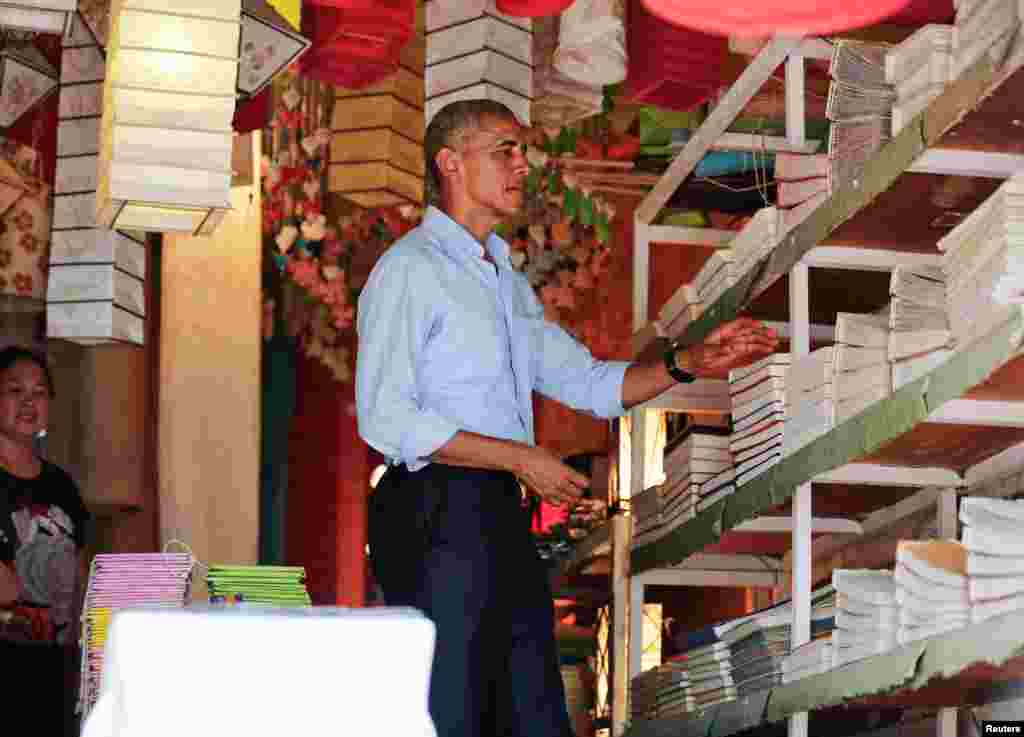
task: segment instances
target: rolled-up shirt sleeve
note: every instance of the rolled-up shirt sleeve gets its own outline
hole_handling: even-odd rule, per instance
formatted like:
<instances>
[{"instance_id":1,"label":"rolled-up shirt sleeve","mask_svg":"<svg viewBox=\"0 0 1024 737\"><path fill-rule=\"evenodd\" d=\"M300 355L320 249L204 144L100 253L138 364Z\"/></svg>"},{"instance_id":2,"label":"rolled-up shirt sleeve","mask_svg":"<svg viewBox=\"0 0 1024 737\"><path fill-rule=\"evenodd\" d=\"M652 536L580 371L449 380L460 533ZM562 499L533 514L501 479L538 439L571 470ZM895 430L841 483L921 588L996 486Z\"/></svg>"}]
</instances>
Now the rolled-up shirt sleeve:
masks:
<instances>
[{"instance_id":1,"label":"rolled-up shirt sleeve","mask_svg":"<svg viewBox=\"0 0 1024 737\"><path fill-rule=\"evenodd\" d=\"M405 462L411 467L422 465L425 459L449 441L460 428L450 420L422 405L417 388L417 358L428 337L433 316L428 304L415 298L414 282L415 254L406 249L394 247L379 260L361 294L358 307L358 352L356 374L356 399L359 433L366 443L387 457Z\"/></svg>"},{"instance_id":2,"label":"rolled-up shirt sleeve","mask_svg":"<svg viewBox=\"0 0 1024 737\"><path fill-rule=\"evenodd\" d=\"M531 316L534 321L535 363L536 376L535 389L541 393L559 401L574 409L605 419L621 416L626 412L622 404L622 387L629 362L596 360L588 350L559 326L545 319L542 306L531 288L529 298Z\"/></svg>"}]
</instances>

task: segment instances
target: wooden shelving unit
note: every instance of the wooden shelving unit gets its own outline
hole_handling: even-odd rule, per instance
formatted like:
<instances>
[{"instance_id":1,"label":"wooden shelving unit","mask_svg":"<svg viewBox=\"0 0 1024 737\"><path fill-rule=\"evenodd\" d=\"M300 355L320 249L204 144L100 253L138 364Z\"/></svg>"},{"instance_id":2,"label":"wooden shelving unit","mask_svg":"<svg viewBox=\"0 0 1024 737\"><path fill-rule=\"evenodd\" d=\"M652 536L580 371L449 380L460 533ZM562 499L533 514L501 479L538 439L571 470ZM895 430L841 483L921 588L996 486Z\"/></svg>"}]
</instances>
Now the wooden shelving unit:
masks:
<instances>
[{"instance_id":1,"label":"wooden shelving unit","mask_svg":"<svg viewBox=\"0 0 1024 737\"><path fill-rule=\"evenodd\" d=\"M844 544L829 530L815 536L817 514L862 519L865 532L901 528L905 520L935 519L941 537L956 537L956 496L1024 467L1024 317L1020 312L928 375L913 382L784 459L771 470L656 542L631 551L629 519L610 521L615 619L614 662L630 664L613 674L613 737L626 731L629 681L639 670L637 611L646 585L792 586L794 608L793 643L797 646L809 636L809 596L817 555L832 555ZM798 355L809 351L812 333L821 341L837 311L866 312L888 303L888 271L900 264L938 263L937 241L963 216L983 202L1007 176L1024 169L1024 69L1024 43L1019 36L1002 66L985 56L877 153L857 180L839 189L684 331L682 343L697 343L719 324L742 314L789 323L790 350ZM1018 613L858 662L814 678L762 692L763 709L751 705L752 696L682 719L631 725L630 736L698 735L714 737L772 729L787 719L789 737L805 737L808 720L828 719L835 709L924 705L947 708L984 702L999 685L1024 676L1024 613ZM650 225L673 192L730 125L739 110L782 62L786 64L788 138L795 147L803 143L803 58L791 55L799 42L779 39L767 44L716 107L638 209L634 243L634 323L637 357L657 356L662 347L648 324L647 275L651 242L702 243L690 230L676 238L671 227ZM657 482L650 461L653 439L648 416L655 411L711 411L722 406L723 386L710 382L653 401L631 413L630 492L635 495ZM751 535L743 530L768 513L790 519L786 535ZM846 289L850 269L866 273L856 290ZM695 257L702 261L722 240L708 239ZM1022 491L1016 483L985 492L1008 496ZM593 539L586 555L604 550L604 540ZM945 737L953 720L942 718L940 732ZM955 208L939 194L953 192ZM766 558L764 540L775 543Z\"/></svg>"}]
</instances>

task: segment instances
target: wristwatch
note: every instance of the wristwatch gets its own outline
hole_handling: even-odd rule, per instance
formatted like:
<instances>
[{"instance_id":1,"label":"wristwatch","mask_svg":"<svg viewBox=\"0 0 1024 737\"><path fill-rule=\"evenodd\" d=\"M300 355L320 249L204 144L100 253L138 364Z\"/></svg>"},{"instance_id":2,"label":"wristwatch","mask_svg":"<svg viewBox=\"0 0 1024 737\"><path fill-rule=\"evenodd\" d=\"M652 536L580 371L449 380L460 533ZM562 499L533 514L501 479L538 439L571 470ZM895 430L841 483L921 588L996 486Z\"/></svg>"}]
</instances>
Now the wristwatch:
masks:
<instances>
[{"instance_id":1,"label":"wristwatch","mask_svg":"<svg viewBox=\"0 0 1024 737\"><path fill-rule=\"evenodd\" d=\"M680 368L676 362L676 354L680 347L678 343L672 342L664 354L664 362L668 373L677 383L691 383L696 380L696 376Z\"/></svg>"}]
</instances>

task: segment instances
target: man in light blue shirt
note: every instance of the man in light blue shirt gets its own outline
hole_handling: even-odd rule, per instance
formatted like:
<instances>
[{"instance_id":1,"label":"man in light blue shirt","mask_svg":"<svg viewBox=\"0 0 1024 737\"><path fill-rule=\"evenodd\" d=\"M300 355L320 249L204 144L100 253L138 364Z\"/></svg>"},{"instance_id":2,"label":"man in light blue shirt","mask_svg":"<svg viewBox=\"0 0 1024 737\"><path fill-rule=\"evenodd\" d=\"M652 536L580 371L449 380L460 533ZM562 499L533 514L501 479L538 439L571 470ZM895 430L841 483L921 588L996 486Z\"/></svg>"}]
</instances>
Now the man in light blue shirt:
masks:
<instances>
[{"instance_id":1,"label":"man in light blue shirt","mask_svg":"<svg viewBox=\"0 0 1024 737\"><path fill-rule=\"evenodd\" d=\"M667 351L665 359L647 364L597 361L560 327L544 320L543 309L526 278L511 268L508 244L493 232L496 226L520 210L527 167L519 124L508 109L487 99L451 103L436 114L428 127L425 143L429 187L436 189L438 206L428 208L421 225L394 244L378 261L359 299L356 392L360 436L391 461L370 505L370 545L375 574L389 604L417 606L435 621L437 638L430 697L431 713L441 737L567 737L571 735L554 644L551 595L521 507L519 483L552 504L577 503L589 481L534 441L532 393L537 391L597 417L611 418L665 391L676 382L723 375L776 350L777 336L755 320L739 320L715 330L703 345Z\"/></svg>"}]
</instances>

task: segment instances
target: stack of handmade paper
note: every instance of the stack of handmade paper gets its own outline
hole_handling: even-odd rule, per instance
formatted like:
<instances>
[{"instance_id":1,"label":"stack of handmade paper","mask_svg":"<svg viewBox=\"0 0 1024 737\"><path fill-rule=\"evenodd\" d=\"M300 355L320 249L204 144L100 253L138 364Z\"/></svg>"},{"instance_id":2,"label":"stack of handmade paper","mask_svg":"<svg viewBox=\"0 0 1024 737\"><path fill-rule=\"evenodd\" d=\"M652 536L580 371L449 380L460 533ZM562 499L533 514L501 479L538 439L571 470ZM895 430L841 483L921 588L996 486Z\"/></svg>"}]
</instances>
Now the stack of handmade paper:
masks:
<instances>
[{"instance_id":1,"label":"stack of handmade paper","mask_svg":"<svg viewBox=\"0 0 1024 737\"><path fill-rule=\"evenodd\" d=\"M826 114L831 122L829 146L830 174L830 187L833 191L854 181L865 164L891 138L891 117L893 104L896 98L895 89L886 81L885 60L889 45L842 40L835 43L830 67L831 81Z\"/></svg>"},{"instance_id":2,"label":"stack of handmade paper","mask_svg":"<svg viewBox=\"0 0 1024 737\"><path fill-rule=\"evenodd\" d=\"M704 305L709 305L713 303L727 290L735 283L740 275L733 269L734 254L731 248L721 248L715 250L706 261L691 283L697 295L698 301Z\"/></svg>"},{"instance_id":3,"label":"stack of handmade paper","mask_svg":"<svg viewBox=\"0 0 1024 737\"><path fill-rule=\"evenodd\" d=\"M800 222L830 195L830 163L828 154L801 154L779 152L775 159L775 177L777 184L776 204L780 209L782 231L786 231Z\"/></svg>"},{"instance_id":4,"label":"stack of handmade paper","mask_svg":"<svg viewBox=\"0 0 1024 737\"><path fill-rule=\"evenodd\" d=\"M305 586L305 570L301 567L277 566L249 566L215 565L209 567L207 579L211 603L238 603L242 602L278 606L311 606L311 601Z\"/></svg>"},{"instance_id":5,"label":"stack of handmade paper","mask_svg":"<svg viewBox=\"0 0 1024 737\"><path fill-rule=\"evenodd\" d=\"M663 718L681 715L693 710L695 706L694 698L688 693L690 684L686 656L678 656L657 667L644 672L634 677L631 682L631 695L630 702L633 721Z\"/></svg>"},{"instance_id":6,"label":"stack of handmade paper","mask_svg":"<svg viewBox=\"0 0 1024 737\"><path fill-rule=\"evenodd\" d=\"M824 347L794 359L785 378L785 402L787 419L784 438L784 451L787 455L819 436L829 431L834 425L834 414L835 396L833 380L835 347Z\"/></svg>"},{"instance_id":7,"label":"stack of handmade paper","mask_svg":"<svg viewBox=\"0 0 1024 737\"><path fill-rule=\"evenodd\" d=\"M693 284L683 284L660 310L657 321L664 335L673 339L678 338L685 330L687 325L698 318L703 310L703 305Z\"/></svg>"},{"instance_id":8,"label":"stack of handmade paper","mask_svg":"<svg viewBox=\"0 0 1024 737\"><path fill-rule=\"evenodd\" d=\"M897 586L892 572L887 570L835 569L832 575L832 582L837 592L835 630L832 635L833 667L890 650L898 644L899 609L896 598Z\"/></svg>"},{"instance_id":9,"label":"stack of handmade paper","mask_svg":"<svg viewBox=\"0 0 1024 737\"><path fill-rule=\"evenodd\" d=\"M811 640L803 645L796 648L782 661L782 684L821 674L831 669L833 664L833 645L830 631L826 636Z\"/></svg>"},{"instance_id":10,"label":"stack of handmade paper","mask_svg":"<svg viewBox=\"0 0 1024 737\"><path fill-rule=\"evenodd\" d=\"M892 136L896 135L905 125L927 107L930 102L941 94L950 79L951 72L953 27L949 25L929 24L920 28L900 44L890 49L886 55L885 66L886 81L895 86L896 100L892 113Z\"/></svg>"},{"instance_id":11,"label":"stack of handmade paper","mask_svg":"<svg viewBox=\"0 0 1024 737\"><path fill-rule=\"evenodd\" d=\"M746 274L756 263L769 255L779 242L780 234L780 213L776 207L765 207L757 211L737 234L730 243L733 259L730 265L734 275L738 278Z\"/></svg>"},{"instance_id":12,"label":"stack of handmade paper","mask_svg":"<svg viewBox=\"0 0 1024 737\"><path fill-rule=\"evenodd\" d=\"M785 401L786 376L792 359L788 353L776 353L748 366L730 371L729 386L732 411L732 434L730 441L735 467L735 487L739 488L775 465L781 457L784 430L787 416Z\"/></svg>"},{"instance_id":13,"label":"stack of handmade paper","mask_svg":"<svg viewBox=\"0 0 1024 737\"><path fill-rule=\"evenodd\" d=\"M966 566L972 621L977 622L1013 611L1024 609L1024 537L1020 534L1024 521L1024 501L973 497L964 497L960 506L960 518L964 525L961 536L966 553Z\"/></svg>"},{"instance_id":14,"label":"stack of handmade paper","mask_svg":"<svg viewBox=\"0 0 1024 737\"><path fill-rule=\"evenodd\" d=\"M960 77L987 53L994 62L1002 62L1014 37L1014 33L1020 22L1018 2L1014 0L957 0L952 39L952 61L951 76L954 80Z\"/></svg>"},{"instance_id":15,"label":"stack of handmade paper","mask_svg":"<svg viewBox=\"0 0 1024 737\"><path fill-rule=\"evenodd\" d=\"M955 228L937 243L943 254L943 271L946 279L947 309L956 346L959 350L987 334L1008 318L1020 303L1024 302L1024 188L1024 175L1018 174L1009 179Z\"/></svg>"},{"instance_id":16,"label":"stack of handmade paper","mask_svg":"<svg viewBox=\"0 0 1024 737\"><path fill-rule=\"evenodd\" d=\"M103 678L105 646L112 617L119 611L135 607L183 607L189 596L194 560L189 554L98 554L92 560L82 613L82 631L81 684L79 692L79 709L84 720L95 705Z\"/></svg>"},{"instance_id":17,"label":"stack of handmade paper","mask_svg":"<svg viewBox=\"0 0 1024 737\"><path fill-rule=\"evenodd\" d=\"M647 489L633 497L630 501L630 515L632 519L633 531L631 542L633 548L642 547L660 538L666 532L663 528L662 513L661 487L654 486Z\"/></svg>"},{"instance_id":18,"label":"stack of handmade paper","mask_svg":"<svg viewBox=\"0 0 1024 737\"><path fill-rule=\"evenodd\" d=\"M914 267L897 266L893 271L890 286L890 328L888 357L892 364L892 386L897 389L934 369L951 355L950 345L952 339L946 305L946 279L941 267L920 266Z\"/></svg>"},{"instance_id":19,"label":"stack of handmade paper","mask_svg":"<svg viewBox=\"0 0 1024 737\"><path fill-rule=\"evenodd\" d=\"M661 511L662 535L688 520L733 490L733 457L729 445L729 432L727 428L692 425L667 443L664 462L665 482L659 487Z\"/></svg>"},{"instance_id":20,"label":"stack of handmade paper","mask_svg":"<svg viewBox=\"0 0 1024 737\"><path fill-rule=\"evenodd\" d=\"M959 542L945 540L899 541L894 576L898 587L899 621L898 641L901 645L963 627L970 622L968 590L966 571L966 551Z\"/></svg>"}]
</instances>

